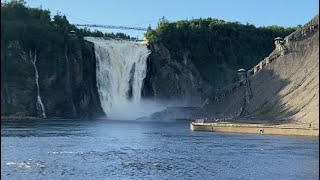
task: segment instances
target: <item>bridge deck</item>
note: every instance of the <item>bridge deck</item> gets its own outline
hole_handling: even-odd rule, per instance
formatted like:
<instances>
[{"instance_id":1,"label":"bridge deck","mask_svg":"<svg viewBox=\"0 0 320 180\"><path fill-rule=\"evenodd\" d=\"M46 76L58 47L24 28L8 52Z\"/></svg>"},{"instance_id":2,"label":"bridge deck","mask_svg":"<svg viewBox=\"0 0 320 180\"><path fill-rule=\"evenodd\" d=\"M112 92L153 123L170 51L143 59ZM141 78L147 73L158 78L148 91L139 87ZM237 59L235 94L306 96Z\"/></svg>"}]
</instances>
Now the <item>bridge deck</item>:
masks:
<instances>
[{"instance_id":1,"label":"bridge deck","mask_svg":"<svg viewBox=\"0 0 320 180\"><path fill-rule=\"evenodd\" d=\"M147 28L137 27L123 26L107 25L91 24L74 24L75 26L82 27L96 27L101 28L114 29L129 30L147 31Z\"/></svg>"}]
</instances>

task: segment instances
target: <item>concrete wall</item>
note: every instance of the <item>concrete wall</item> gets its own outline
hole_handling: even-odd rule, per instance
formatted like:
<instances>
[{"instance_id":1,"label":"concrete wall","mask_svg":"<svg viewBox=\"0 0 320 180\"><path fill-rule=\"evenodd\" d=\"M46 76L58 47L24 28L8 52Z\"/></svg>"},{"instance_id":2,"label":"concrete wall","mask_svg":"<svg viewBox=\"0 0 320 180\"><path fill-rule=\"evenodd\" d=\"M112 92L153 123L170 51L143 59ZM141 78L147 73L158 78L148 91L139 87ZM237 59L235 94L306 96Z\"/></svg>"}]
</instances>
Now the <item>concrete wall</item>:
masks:
<instances>
[{"instance_id":1,"label":"concrete wall","mask_svg":"<svg viewBox=\"0 0 320 180\"><path fill-rule=\"evenodd\" d=\"M239 133L260 134L261 134L260 130L263 130L263 134L272 135L290 135L311 136L319 136L319 129L294 128L286 127L287 128L282 127L282 128L278 127L258 126L245 126L247 125L239 126L212 126L214 125L208 123L206 124L196 124L192 122L191 124L190 122L190 129L193 131L199 131L216 132L220 132Z\"/></svg>"}]
</instances>

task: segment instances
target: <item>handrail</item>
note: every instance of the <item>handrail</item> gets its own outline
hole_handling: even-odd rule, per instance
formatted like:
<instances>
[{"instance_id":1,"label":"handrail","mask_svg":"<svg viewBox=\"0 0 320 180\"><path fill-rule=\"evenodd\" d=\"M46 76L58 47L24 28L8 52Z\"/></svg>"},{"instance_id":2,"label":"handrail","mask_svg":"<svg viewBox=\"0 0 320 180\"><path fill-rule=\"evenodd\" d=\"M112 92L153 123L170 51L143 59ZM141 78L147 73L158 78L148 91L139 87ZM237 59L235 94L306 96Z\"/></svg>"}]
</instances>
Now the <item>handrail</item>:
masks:
<instances>
[{"instance_id":1,"label":"handrail","mask_svg":"<svg viewBox=\"0 0 320 180\"><path fill-rule=\"evenodd\" d=\"M130 30L146 31L147 31L147 28L139 27L135 27L123 26L107 25L91 24L73 24L76 26L92 27L106 28L111 29L115 29Z\"/></svg>"}]
</instances>

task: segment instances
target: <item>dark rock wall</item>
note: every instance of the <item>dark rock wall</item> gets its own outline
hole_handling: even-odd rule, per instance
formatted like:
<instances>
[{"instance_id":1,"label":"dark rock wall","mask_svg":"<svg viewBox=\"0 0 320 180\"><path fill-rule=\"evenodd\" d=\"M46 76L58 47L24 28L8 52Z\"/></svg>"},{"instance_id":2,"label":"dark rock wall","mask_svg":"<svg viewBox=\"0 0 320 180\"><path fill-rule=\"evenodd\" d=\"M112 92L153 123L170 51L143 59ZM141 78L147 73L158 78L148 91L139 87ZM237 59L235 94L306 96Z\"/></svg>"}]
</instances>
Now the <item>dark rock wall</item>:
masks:
<instances>
[{"instance_id":1,"label":"dark rock wall","mask_svg":"<svg viewBox=\"0 0 320 180\"><path fill-rule=\"evenodd\" d=\"M169 50L162 44L152 44L148 46L152 53L148 59L148 67L147 74L144 85L143 93L142 93L144 97L151 97L159 101L177 102L178 104L182 105L191 106L200 105L210 93L212 89L210 85L201 78L198 70L196 69L189 56L189 52L185 52L183 59L172 59Z\"/></svg>"},{"instance_id":2,"label":"dark rock wall","mask_svg":"<svg viewBox=\"0 0 320 180\"><path fill-rule=\"evenodd\" d=\"M96 67L94 49L93 44L85 41L79 48L68 48L67 53L68 62L66 61L65 54L57 55L56 63L50 63L49 67L44 53L39 52L37 63L39 74L40 94L45 107L48 118L77 118L96 117L105 116L101 108L96 85ZM20 47L19 42L11 42L5 53L1 56L1 116L36 116L36 112L35 108L36 102L36 87L33 67L29 60L28 52ZM69 70L69 76L67 74Z\"/></svg>"}]
</instances>

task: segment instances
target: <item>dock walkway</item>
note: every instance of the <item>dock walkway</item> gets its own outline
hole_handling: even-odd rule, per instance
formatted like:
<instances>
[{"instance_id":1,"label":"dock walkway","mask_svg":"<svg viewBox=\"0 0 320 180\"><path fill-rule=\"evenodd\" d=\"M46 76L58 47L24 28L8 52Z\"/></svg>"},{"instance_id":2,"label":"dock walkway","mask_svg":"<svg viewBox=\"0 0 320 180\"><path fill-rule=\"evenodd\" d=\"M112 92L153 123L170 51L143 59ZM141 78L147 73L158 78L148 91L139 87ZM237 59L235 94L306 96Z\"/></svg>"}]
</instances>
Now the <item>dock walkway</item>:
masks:
<instances>
[{"instance_id":1,"label":"dock walkway","mask_svg":"<svg viewBox=\"0 0 320 180\"><path fill-rule=\"evenodd\" d=\"M274 125L255 124L229 123L201 123L191 122L190 125L190 130L195 131L219 132L238 133L258 134L277 135L288 135L309 136L319 136L319 129L317 128L311 128L300 126L296 126Z\"/></svg>"}]
</instances>

